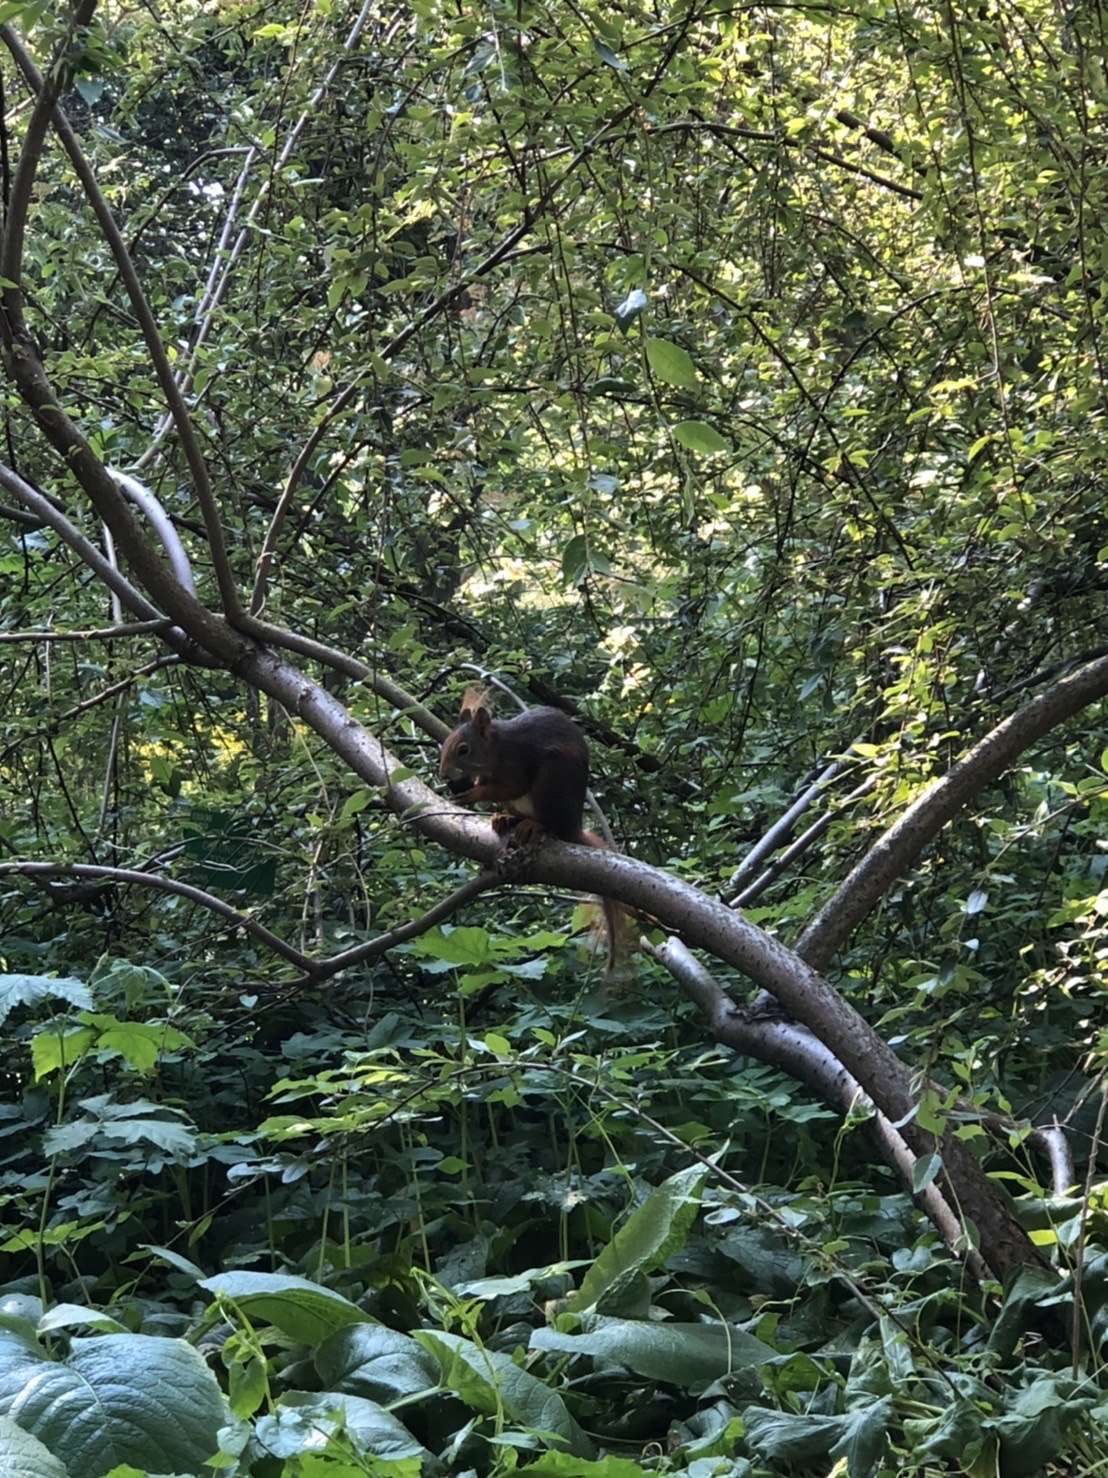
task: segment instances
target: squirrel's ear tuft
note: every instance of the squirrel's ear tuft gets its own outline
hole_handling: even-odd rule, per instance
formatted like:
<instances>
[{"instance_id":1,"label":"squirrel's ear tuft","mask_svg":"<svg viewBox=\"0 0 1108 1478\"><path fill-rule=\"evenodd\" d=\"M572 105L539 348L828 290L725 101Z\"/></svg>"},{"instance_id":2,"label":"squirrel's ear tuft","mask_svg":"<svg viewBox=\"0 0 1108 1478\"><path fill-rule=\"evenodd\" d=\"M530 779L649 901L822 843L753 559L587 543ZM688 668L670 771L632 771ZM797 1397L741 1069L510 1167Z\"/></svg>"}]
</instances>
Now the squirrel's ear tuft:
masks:
<instances>
[{"instance_id":1,"label":"squirrel's ear tuft","mask_svg":"<svg viewBox=\"0 0 1108 1478\"><path fill-rule=\"evenodd\" d=\"M463 721L472 718L480 708L489 709L489 689L476 686L469 686L464 692L461 709L461 717Z\"/></svg>"}]
</instances>

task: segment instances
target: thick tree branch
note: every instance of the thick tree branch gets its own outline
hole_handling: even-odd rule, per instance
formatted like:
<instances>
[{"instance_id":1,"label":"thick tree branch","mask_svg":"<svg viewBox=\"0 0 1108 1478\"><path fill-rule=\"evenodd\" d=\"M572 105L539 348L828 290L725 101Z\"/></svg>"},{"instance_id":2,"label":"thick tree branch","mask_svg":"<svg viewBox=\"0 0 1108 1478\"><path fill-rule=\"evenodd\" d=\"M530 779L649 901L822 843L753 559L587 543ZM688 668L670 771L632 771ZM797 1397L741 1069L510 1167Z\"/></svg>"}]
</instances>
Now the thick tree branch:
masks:
<instances>
[{"instance_id":1,"label":"thick tree branch","mask_svg":"<svg viewBox=\"0 0 1108 1478\"><path fill-rule=\"evenodd\" d=\"M805 1024L867 1091L884 1116L898 1126L916 1157L942 1153L945 1198L955 1204L970 1205L992 1268L998 1275L1037 1256L1025 1235L991 1191L972 1152L949 1132L939 1142L914 1122L918 1101L909 1070L874 1030L810 965L739 915L680 880L624 856L575 845L549 842L508 862L508 876L599 893L647 912L691 945L703 948L773 994L795 1019ZM353 772L382 791L386 805L449 850L481 860L487 867L506 866L500 841L486 821L441 799L415 778L389 783L403 767L379 742L353 721L336 698L267 651L248 655L238 666L239 675L280 702L323 738Z\"/></svg>"},{"instance_id":2,"label":"thick tree branch","mask_svg":"<svg viewBox=\"0 0 1108 1478\"><path fill-rule=\"evenodd\" d=\"M7 287L2 296L5 367L49 442L64 459L116 541L121 552L145 589L182 628L186 627L203 650L231 665L249 643L206 607L177 581L136 521L131 510L106 467L93 452L87 440L60 405L22 321L17 294ZM158 613L147 603L140 611L131 600L121 597L144 620Z\"/></svg>"},{"instance_id":3,"label":"thick tree branch","mask_svg":"<svg viewBox=\"0 0 1108 1478\"><path fill-rule=\"evenodd\" d=\"M1108 656L1095 659L1069 674L998 725L922 795L903 814L872 847L841 884L797 941L796 952L815 968L823 969L879 900L945 825L1017 760L1018 756L1053 728L1108 694Z\"/></svg>"},{"instance_id":4,"label":"thick tree branch","mask_svg":"<svg viewBox=\"0 0 1108 1478\"><path fill-rule=\"evenodd\" d=\"M794 1022L759 1014L737 1004L680 941L672 938L651 953L674 975L709 1023L715 1039L736 1052L753 1057L783 1071L812 1090L823 1101L845 1116L858 1109L871 1114L871 1134L888 1164L896 1170L904 1184L911 1187L918 1160L903 1137L884 1114L875 1108L861 1084L806 1028ZM977 1280L986 1275L986 1268L979 1254L966 1246L966 1228L934 1180L915 1199L939 1231L948 1248L966 1257L967 1267Z\"/></svg>"},{"instance_id":5,"label":"thick tree branch","mask_svg":"<svg viewBox=\"0 0 1108 1478\"><path fill-rule=\"evenodd\" d=\"M146 590L181 626L187 625L202 649L232 665L247 643L188 592L172 574L138 524L112 476L60 404L24 320L21 281L27 209L56 92L61 82L62 68L55 66L50 87L40 92L32 112L11 195L0 254L0 330L5 368L44 434L71 469ZM87 24L95 6L88 0L77 9L75 24ZM137 610L132 600L120 596L143 620L158 614L152 607ZM7 482L26 505L31 506L24 493Z\"/></svg>"}]
</instances>

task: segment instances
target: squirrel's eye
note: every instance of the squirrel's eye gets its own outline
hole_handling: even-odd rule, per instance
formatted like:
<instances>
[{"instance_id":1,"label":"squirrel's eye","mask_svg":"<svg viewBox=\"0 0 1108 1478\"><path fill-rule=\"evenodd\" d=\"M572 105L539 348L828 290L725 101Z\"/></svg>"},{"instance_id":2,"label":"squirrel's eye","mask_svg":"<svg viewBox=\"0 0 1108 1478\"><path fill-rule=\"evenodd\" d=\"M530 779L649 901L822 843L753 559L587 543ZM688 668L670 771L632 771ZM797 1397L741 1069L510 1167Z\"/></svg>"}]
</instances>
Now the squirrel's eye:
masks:
<instances>
[{"instance_id":1,"label":"squirrel's eye","mask_svg":"<svg viewBox=\"0 0 1108 1478\"><path fill-rule=\"evenodd\" d=\"M463 756L467 755L469 751L469 747L468 744L462 743L458 745L457 750L458 755Z\"/></svg>"}]
</instances>

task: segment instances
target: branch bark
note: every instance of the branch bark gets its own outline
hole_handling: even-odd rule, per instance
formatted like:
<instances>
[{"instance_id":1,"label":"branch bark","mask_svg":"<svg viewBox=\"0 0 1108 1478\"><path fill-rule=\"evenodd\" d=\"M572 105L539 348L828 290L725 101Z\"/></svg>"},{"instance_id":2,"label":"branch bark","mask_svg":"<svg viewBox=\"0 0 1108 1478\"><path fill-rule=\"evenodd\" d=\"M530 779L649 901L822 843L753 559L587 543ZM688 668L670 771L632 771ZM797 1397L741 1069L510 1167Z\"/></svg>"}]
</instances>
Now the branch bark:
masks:
<instances>
[{"instance_id":1,"label":"branch bark","mask_svg":"<svg viewBox=\"0 0 1108 1478\"><path fill-rule=\"evenodd\" d=\"M941 1155L943 1200L960 1210L970 1242L977 1242L989 1270L999 1278L1018 1265L1041 1260L1024 1232L994 1193L973 1153L949 1131L938 1139L914 1122L918 1101L910 1070L872 1028L807 962L744 918L680 880L624 856L570 844L550 842L509 862L512 877L603 894L649 913L690 945L704 949L774 995L794 1019L806 1025L852 1077L864 1084L875 1105L898 1130L916 1158ZM353 722L338 700L271 653L257 650L239 663L239 675L293 712L367 783L380 788L386 805L440 845L492 867L506 865L500 840L484 820L442 799L413 776L392 785L389 777L403 767L375 738Z\"/></svg>"},{"instance_id":2,"label":"branch bark","mask_svg":"<svg viewBox=\"0 0 1108 1478\"><path fill-rule=\"evenodd\" d=\"M921 795L879 839L835 891L797 941L796 953L816 969L824 969L860 922L949 821L1049 731L1108 694L1108 656L1101 656L1077 668L997 725L943 776Z\"/></svg>"}]
</instances>

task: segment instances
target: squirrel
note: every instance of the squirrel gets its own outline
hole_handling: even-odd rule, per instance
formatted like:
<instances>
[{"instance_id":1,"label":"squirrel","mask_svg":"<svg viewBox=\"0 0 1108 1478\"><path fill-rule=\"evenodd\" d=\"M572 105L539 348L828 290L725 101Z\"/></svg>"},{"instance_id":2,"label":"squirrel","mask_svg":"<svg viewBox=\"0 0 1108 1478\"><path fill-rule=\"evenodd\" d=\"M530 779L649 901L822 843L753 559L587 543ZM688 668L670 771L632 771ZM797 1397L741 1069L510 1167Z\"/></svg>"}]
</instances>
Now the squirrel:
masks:
<instances>
[{"instance_id":1,"label":"squirrel","mask_svg":"<svg viewBox=\"0 0 1108 1478\"><path fill-rule=\"evenodd\" d=\"M481 692L470 688L464 696L459 722L441 746L439 776L447 781L453 798L462 803L499 802L507 808L490 819L494 829L502 838L511 834L517 843L526 843L544 832L561 840L607 850L606 842L583 827L583 813L588 781L589 759L587 743L575 724L561 711L547 707L535 708L505 720L492 719ZM609 979L619 972L623 931L620 907L612 900L599 898L606 924Z\"/></svg>"}]
</instances>

